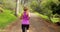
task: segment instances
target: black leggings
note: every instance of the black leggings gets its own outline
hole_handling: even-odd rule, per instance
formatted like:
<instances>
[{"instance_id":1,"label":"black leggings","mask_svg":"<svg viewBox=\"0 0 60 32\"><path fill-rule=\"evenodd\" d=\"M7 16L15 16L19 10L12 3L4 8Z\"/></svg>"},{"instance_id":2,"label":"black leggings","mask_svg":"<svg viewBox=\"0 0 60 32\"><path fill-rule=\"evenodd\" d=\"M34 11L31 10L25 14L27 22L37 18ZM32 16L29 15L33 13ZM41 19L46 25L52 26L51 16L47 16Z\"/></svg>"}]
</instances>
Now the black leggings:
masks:
<instances>
[{"instance_id":1,"label":"black leggings","mask_svg":"<svg viewBox=\"0 0 60 32\"><path fill-rule=\"evenodd\" d=\"M26 25L22 24L22 32L25 32L25 28L27 30L29 30L29 25Z\"/></svg>"}]
</instances>

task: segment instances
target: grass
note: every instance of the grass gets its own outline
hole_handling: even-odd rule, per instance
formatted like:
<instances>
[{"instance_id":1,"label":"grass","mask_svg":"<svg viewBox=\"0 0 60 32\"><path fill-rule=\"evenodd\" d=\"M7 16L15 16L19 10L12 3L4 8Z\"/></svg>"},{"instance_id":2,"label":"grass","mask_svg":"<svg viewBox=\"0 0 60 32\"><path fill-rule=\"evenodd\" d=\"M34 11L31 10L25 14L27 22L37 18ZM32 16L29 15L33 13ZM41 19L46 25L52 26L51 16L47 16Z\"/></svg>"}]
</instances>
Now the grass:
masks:
<instances>
[{"instance_id":1,"label":"grass","mask_svg":"<svg viewBox=\"0 0 60 32\"><path fill-rule=\"evenodd\" d=\"M40 14L36 12L35 13L35 14L43 18L44 19L48 19L48 16ZM59 22L59 18L51 18L52 23L56 23Z\"/></svg>"},{"instance_id":2,"label":"grass","mask_svg":"<svg viewBox=\"0 0 60 32\"><path fill-rule=\"evenodd\" d=\"M59 22L59 18L51 18L53 24L54 23Z\"/></svg>"},{"instance_id":3,"label":"grass","mask_svg":"<svg viewBox=\"0 0 60 32\"><path fill-rule=\"evenodd\" d=\"M48 19L48 17L44 15L40 14L36 12L34 12L35 14L45 19Z\"/></svg>"},{"instance_id":4,"label":"grass","mask_svg":"<svg viewBox=\"0 0 60 32\"><path fill-rule=\"evenodd\" d=\"M6 27L9 23L13 22L16 18L12 13L11 15L11 11L6 9L5 8L3 13L0 13L0 28L2 28Z\"/></svg>"}]
</instances>

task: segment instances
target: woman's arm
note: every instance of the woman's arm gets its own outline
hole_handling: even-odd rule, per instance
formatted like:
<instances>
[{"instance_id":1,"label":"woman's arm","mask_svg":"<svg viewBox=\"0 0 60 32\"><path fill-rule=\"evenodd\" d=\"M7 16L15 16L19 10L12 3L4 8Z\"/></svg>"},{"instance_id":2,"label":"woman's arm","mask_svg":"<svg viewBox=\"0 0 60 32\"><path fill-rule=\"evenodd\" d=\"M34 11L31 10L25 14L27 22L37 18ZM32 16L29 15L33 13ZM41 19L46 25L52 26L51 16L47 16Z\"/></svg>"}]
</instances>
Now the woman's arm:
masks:
<instances>
[{"instance_id":1,"label":"woman's arm","mask_svg":"<svg viewBox=\"0 0 60 32\"><path fill-rule=\"evenodd\" d=\"M22 19L23 15L24 14L21 14L20 19Z\"/></svg>"},{"instance_id":2,"label":"woman's arm","mask_svg":"<svg viewBox=\"0 0 60 32\"><path fill-rule=\"evenodd\" d=\"M28 13L28 17L30 20L30 13L28 11L27 15Z\"/></svg>"}]
</instances>

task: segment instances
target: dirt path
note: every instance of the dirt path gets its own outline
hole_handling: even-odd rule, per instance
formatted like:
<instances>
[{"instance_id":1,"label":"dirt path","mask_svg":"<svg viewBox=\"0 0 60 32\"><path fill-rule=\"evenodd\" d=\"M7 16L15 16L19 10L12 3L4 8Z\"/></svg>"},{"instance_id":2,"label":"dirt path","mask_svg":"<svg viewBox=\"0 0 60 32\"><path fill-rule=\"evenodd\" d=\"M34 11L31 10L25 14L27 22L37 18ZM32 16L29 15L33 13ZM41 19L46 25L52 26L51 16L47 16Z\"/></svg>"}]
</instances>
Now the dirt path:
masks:
<instances>
[{"instance_id":1,"label":"dirt path","mask_svg":"<svg viewBox=\"0 0 60 32\"><path fill-rule=\"evenodd\" d=\"M60 32L60 31L59 28L60 30L59 26L57 26L47 22L41 18L36 15L32 13L31 12L30 24L30 32ZM5 30L5 31L2 32L21 32L21 20L18 19L17 21L8 26Z\"/></svg>"}]
</instances>

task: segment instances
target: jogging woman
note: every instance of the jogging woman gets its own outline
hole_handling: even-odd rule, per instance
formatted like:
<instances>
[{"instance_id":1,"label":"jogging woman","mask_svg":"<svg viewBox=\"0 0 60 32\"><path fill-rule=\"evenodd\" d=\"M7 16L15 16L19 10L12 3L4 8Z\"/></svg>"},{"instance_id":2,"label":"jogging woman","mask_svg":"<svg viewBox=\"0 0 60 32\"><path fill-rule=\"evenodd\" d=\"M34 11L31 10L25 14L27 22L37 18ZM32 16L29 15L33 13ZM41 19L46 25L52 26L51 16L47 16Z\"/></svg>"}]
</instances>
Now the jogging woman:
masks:
<instances>
[{"instance_id":1,"label":"jogging woman","mask_svg":"<svg viewBox=\"0 0 60 32\"><path fill-rule=\"evenodd\" d=\"M27 32L29 32L29 23L30 25L29 20L30 18L28 8L26 7L24 7L24 9L23 13L22 13L20 18L22 19L21 26L22 24L22 32L25 32L25 28Z\"/></svg>"}]
</instances>

